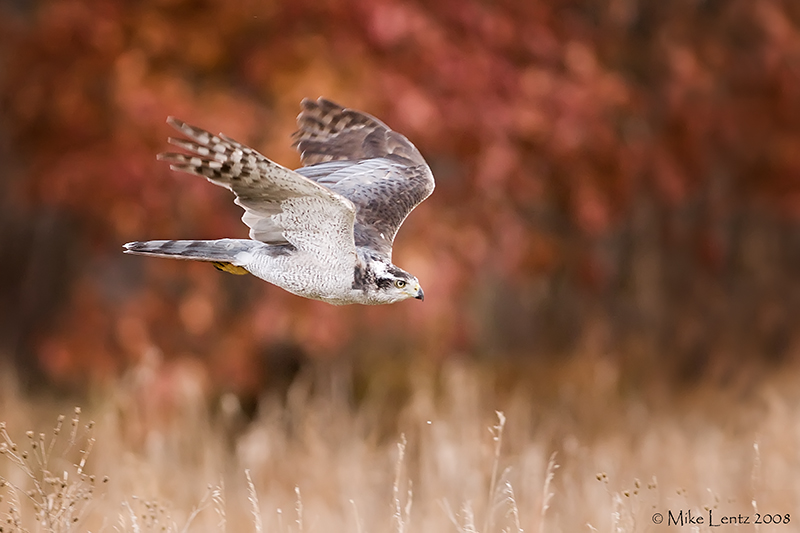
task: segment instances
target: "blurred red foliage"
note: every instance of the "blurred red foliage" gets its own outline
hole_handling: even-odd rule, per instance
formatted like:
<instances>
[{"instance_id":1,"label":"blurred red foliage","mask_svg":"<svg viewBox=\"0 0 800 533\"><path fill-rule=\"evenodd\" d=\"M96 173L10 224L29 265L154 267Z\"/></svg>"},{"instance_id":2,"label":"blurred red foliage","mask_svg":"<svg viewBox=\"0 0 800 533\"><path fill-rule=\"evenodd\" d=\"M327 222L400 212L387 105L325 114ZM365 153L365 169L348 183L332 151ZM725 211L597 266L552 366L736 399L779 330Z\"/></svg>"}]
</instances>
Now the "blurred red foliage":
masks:
<instances>
[{"instance_id":1,"label":"blurred red foliage","mask_svg":"<svg viewBox=\"0 0 800 533\"><path fill-rule=\"evenodd\" d=\"M590 323L604 323L609 343L638 337L691 369L737 356L742 350L779 358L798 351L800 227L800 5L792 0L762 1L502 1L298 0L287 2L173 0L125 1L42 0L3 4L0 25L0 152L4 161L2 251L19 259L2 265L4 338L10 351L38 361L51 378L71 382L110 375L148 354L203 358L214 383L240 390L255 390L269 380L269 362L288 350L318 358L355 354L383 357L409 352L437 358L457 353L548 353L572 348ZM170 132L164 121L168 114L231 136L287 166L300 165L288 142L301 98L321 95L374 114L411 139L427 157L437 178L437 193L410 216L396 243L396 261L422 279L427 298L385 308L336 308L300 299L251 278L225 276L208 266L122 256L121 243L150 238L212 238L247 235L227 192L198 179L173 174L155 159Z\"/></svg>"}]
</instances>

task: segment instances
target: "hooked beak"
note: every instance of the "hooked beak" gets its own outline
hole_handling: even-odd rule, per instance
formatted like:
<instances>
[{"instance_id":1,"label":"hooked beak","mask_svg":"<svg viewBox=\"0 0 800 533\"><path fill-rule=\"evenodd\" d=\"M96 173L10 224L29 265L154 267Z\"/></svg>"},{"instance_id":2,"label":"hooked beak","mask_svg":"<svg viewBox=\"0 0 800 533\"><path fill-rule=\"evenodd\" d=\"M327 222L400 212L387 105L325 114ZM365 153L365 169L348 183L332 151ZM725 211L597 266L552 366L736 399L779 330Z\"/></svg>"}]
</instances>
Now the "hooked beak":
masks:
<instances>
[{"instance_id":1,"label":"hooked beak","mask_svg":"<svg viewBox=\"0 0 800 533\"><path fill-rule=\"evenodd\" d=\"M419 300L424 301L424 293L421 287L419 287L415 296L414 297L414 298Z\"/></svg>"}]
</instances>

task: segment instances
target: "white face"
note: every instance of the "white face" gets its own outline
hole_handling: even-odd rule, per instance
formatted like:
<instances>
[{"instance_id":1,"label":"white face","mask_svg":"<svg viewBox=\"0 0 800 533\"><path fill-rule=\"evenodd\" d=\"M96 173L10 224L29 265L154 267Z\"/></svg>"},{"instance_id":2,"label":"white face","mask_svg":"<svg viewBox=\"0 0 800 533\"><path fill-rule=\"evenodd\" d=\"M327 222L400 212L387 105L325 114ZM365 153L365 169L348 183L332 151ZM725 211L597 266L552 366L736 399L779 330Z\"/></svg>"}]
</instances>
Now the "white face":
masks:
<instances>
[{"instance_id":1,"label":"white face","mask_svg":"<svg viewBox=\"0 0 800 533\"><path fill-rule=\"evenodd\" d=\"M393 302L400 301L410 298L424 299L424 294L420 286L418 281L414 276L409 279L401 278L397 278L393 280L392 286L386 289L379 289L379 292L386 292L388 297L390 297Z\"/></svg>"},{"instance_id":2,"label":"white face","mask_svg":"<svg viewBox=\"0 0 800 533\"><path fill-rule=\"evenodd\" d=\"M383 265L377 264L375 269L376 279L374 289L370 291L370 297L377 302L384 303L392 303L404 300L409 298L424 299L424 294L417 278L398 268L393 265Z\"/></svg>"}]
</instances>

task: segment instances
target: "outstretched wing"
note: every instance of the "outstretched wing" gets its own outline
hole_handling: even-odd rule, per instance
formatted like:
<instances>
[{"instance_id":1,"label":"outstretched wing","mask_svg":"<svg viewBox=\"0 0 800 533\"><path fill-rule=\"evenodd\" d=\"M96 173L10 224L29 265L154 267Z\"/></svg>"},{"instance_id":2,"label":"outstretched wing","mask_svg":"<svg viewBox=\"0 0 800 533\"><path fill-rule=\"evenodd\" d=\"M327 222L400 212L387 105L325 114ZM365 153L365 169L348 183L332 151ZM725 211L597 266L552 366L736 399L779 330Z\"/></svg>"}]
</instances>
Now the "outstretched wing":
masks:
<instances>
[{"instance_id":1,"label":"outstretched wing","mask_svg":"<svg viewBox=\"0 0 800 533\"><path fill-rule=\"evenodd\" d=\"M384 123L368 114L346 108L320 97L317 101L306 99L301 102L302 110L297 120L299 128L294 135L294 144L305 166L296 171L350 200L357 207L354 233L356 245L368 247L390 259L392 243L399 227L411 211L433 192L434 186L433 175L421 154L405 136L391 130Z\"/></svg>"},{"instance_id":2,"label":"outstretched wing","mask_svg":"<svg viewBox=\"0 0 800 533\"><path fill-rule=\"evenodd\" d=\"M270 160L256 151L222 135L217 136L171 117L166 122L191 140L170 138L169 143L189 151L191 155L172 153L159 154L158 158L170 163L172 169L206 177L211 182L231 190L236 196L235 203L245 208L243 220L250 229L250 238L270 244L281 245L290 244L301 250L311 252L321 258L343 257L355 253L353 230L355 214L355 207L351 201L324 186Z\"/></svg>"}]
</instances>

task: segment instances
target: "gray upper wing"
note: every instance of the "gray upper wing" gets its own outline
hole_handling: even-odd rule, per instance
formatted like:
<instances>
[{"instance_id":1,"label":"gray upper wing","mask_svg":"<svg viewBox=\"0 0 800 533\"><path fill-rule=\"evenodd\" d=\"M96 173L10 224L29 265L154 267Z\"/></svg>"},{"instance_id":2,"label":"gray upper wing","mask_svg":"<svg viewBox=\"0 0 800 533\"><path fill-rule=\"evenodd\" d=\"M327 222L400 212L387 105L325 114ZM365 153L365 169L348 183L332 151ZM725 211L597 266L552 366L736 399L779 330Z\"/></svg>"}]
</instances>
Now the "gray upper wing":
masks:
<instances>
[{"instance_id":1,"label":"gray upper wing","mask_svg":"<svg viewBox=\"0 0 800 533\"><path fill-rule=\"evenodd\" d=\"M352 201L356 207L356 219L354 233L356 245L369 247L391 259L392 243L398 229L410 211L431 194L434 188L434 179L429 167L420 153L406 137L388 128L384 123L368 114L346 108L320 97L317 101L304 99L298 121L299 130L294 134L294 144L305 166L296 171Z\"/></svg>"}]
</instances>

